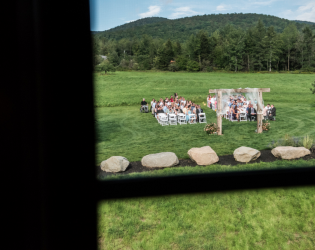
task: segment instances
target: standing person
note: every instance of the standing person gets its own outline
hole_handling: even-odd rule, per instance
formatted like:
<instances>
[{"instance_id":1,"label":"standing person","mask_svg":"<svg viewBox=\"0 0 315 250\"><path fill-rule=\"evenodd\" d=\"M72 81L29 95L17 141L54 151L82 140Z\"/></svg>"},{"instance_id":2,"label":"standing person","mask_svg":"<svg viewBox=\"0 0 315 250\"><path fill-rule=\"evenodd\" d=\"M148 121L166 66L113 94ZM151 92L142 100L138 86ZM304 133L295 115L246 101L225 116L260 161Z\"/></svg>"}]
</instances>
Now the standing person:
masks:
<instances>
[{"instance_id":1,"label":"standing person","mask_svg":"<svg viewBox=\"0 0 315 250\"><path fill-rule=\"evenodd\" d=\"M250 115L251 111L251 106L249 103L246 109L247 120L251 121L251 113Z\"/></svg>"},{"instance_id":2,"label":"standing person","mask_svg":"<svg viewBox=\"0 0 315 250\"><path fill-rule=\"evenodd\" d=\"M263 112L263 116L264 120L267 120L268 116L267 118L267 110L268 110L266 106L264 106L263 110L262 114Z\"/></svg>"},{"instance_id":3,"label":"standing person","mask_svg":"<svg viewBox=\"0 0 315 250\"><path fill-rule=\"evenodd\" d=\"M147 108L147 101L146 103L145 98L143 98L143 100L141 102L140 112L142 112L145 108L146 106Z\"/></svg>"},{"instance_id":4,"label":"standing person","mask_svg":"<svg viewBox=\"0 0 315 250\"><path fill-rule=\"evenodd\" d=\"M152 111L152 104L153 104L155 99L153 98L151 102L150 111L150 112L154 113Z\"/></svg>"},{"instance_id":5,"label":"standing person","mask_svg":"<svg viewBox=\"0 0 315 250\"><path fill-rule=\"evenodd\" d=\"M207 105L210 109L211 98L210 94L209 96L208 94L207 101Z\"/></svg>"},{"instance_id":6,"label":"standing person","mask_svg":"<svg viewBox=\"0 0 315 250\"><path fill-rule=\"evenodd\" d=\"M152 115L154 116L155 109L156 103L155 99L153 99L153 101L151 105Z\"/></svg>"},{"instance_id":7,"label":"standing person","mask_svg":"<svg viewBox=\"0 0 315 250\"><path fill-rule=\"evenodd\" d=\"M270 110L269 117L268 115L269 120L275 120L276 113L276 109L273 104L272 106L271 104L271 109Z\"/></svg>"},{"instance_id":8,"label":"standing person","mask_svg":"<svg viewBox=\"0 0 315 250\"><path fill-rule=\"evenodd\" d=\"M238 120L239 113L238 112L237 106L235 106L233 110L232 108L233 113L232 114L232 119L234 120Z\"/></svg>"}]
</instances>

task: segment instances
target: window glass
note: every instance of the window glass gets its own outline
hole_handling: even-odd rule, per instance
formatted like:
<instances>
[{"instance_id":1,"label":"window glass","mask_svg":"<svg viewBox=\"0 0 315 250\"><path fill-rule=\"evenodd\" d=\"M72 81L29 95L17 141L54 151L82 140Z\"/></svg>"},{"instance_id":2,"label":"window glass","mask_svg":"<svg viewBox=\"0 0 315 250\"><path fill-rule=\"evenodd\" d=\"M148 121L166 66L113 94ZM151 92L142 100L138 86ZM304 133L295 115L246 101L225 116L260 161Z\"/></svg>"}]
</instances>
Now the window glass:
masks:
<instances>
[{"instance_id":1,"label":"window glass","mask_svg":"<svg viewBox=\"0 0 315 250\"><path fill-rule=\"evenodd\" d=\"M264 15L228 13L224 12L219 15L210 12L200 16L198 11L187 7L181 9L172 2L164 1L154 4L148 4L141 1L127 1L111 2L96 0L91 0L91 26L93 41L94 87L95 91L96 165L99 179L136 177L238 170L252 170L266 168L314 166L315 115L314 96L310 90L314 81L314 25L287 21L272 15L267 11ZM205 2L199 1L201 7Z\"/></svg>"}]
</instances>

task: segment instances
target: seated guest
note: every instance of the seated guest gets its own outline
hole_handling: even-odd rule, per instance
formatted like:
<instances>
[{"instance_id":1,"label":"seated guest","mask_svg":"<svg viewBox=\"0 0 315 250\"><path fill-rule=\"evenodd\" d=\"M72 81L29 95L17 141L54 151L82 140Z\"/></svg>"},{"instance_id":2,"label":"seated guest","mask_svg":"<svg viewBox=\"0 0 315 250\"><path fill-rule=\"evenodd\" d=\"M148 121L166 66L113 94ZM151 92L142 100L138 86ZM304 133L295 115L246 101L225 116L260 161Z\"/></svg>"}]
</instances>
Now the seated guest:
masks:
<instances>
[{"instance_id":1,"label":"seated guest","mask_svg":"<svg viewBox=\"0 0 315 250\"><path fill-rule=\"evenodd\" d=\"M145 98L143 98L143 100L141 102L140 112L144 111L145 107L147 107L147 101L146 103Z\"/></svg>"},{"instance_id":2,"label":"seated guest","mask_svg":"<svg viewBox=\"0 0 315 250\"><path fill-rule=\"evenodd\" d=\"M239 114L239 112L236 105L233 110L232 108L233 113L232 114L232 119L234 120L238 120Z\"/></svg>"},{"instance_id":3,"label":"seated guest","mask_svg":"<svg viewBox=\"0 0 315 250\"><path fill-rule=\"evenodd\" d=\"M256 118L254 119L257 120L257 113L254 107L253 108L253 104L250 104L250 114L249 119L251 122L252 118Z\"/></svg>"},{"instance_id":4,"label":"seated guest","mask_svg":"<svg viewBox=\"0 0 315 250\"><path fill-rule=\"evenodd\" d=\"M229 108L232 106L232 101L230 99L227 104Z\"/></svg>"},{"instance_id":5,"label":"seated guest","mask_svg":"<svg viewBox=\"0 0 315 250\"><path fill-rule=\"evenodd\" d=\"M169 111L169 114L173 114L177 115L177 112L174 106L173 109L172 107Z\"/></svg>"},{"instance_id":6,"label":"seated guest","mask_svg":"<svg viewBox=\"0 0 315 250\"><path fill-rule=\"evenodd\" d=\"M191 110L193 111L195 108L195 104L193 102L191 105Z\"/></svg>"},{"instance_id":7,"label":"seated guest","mask_svg":"<svg viewBox=\"0 0 315 250\"><path fill-rule=\"evenodd\" d=\"M163 108L163 112L165 113L167 108L167 104L165 104Z\"/></svg>"},{"instance_id":8,"label":"seated guest","mask_svg":"<svg viewBox=\"0 0 315 250\"><path fill-rule=\"evenodd\" d=\"M185 106L183 103L182 104L181 102L180 109L183 110Z\"/></svg>"},{"instance_id":9,"label":"seated guest","mask_svg":"<svg viewBox=\"0 0 315 250\"><path fill-rule=\"evenodd\" d=\"M179 113L181 113L181 111L180 107L176 106L175 107L176 115Z\"/></svg>"},{"instance_id":10,"label":"seated guest","mask_svg":"<svg viewBox=\"0 0 315 250\"><path fill-rule=\"evenodd\" d=\"M200 106L201 105L197 105L196 108L196 114L197 118L196 118L199 123L199 114L202 113L203 113L203 111Z\"/></svg>"},{"instance_id":11,"label":"seated guest","mask_svg":"<svg viewBox=\"0 0 315 250\"><path fill-rule=\"evenodd\" d=\"M163 99L161 97L160 100L159 104L160 106L164 104Z\"/></svg>"},{"instance_id":12,"label":"seated guest","mask_svg":"<svg viewBox=\"0 0 315 250\"><path fill-rule=\"evenodd\" d=\"M156 104L154 110L154 117L157 118L157 112L159 108L159 106L160 105Z\"/></svg>"},{"instance_id":13,"label":"seated guest","mask_svg":"<svg viewBox=\"0 0 315 250\"><path fill-rule=\"evenodd\" d=\"M271 107L268 118L270 119L268 120L273 120L276 118L274 118L276 115L276 109L273 104L272 106L271 104Z\"/></svg>"},{"instance_id":14,"label":"seated guest","mask_svg":"<svg viewBox=\"0 0 315 250\"><path fill-rule=\"evenodd\" d=\"M183 113L186 114L188 107L188 105L184 106L184 108L182 108Z\"/></svg>"},{"instance_id":15,"label":"seated guest","mask_svg":"<svg viewBox=\"0 0 315 250\"><path fill-rule=\"evenodd\" d=\"M171 107L170 106L166 106L166 108L164 112L164 113L169 114L170 112Z\"/></svg>"}]
</instances>

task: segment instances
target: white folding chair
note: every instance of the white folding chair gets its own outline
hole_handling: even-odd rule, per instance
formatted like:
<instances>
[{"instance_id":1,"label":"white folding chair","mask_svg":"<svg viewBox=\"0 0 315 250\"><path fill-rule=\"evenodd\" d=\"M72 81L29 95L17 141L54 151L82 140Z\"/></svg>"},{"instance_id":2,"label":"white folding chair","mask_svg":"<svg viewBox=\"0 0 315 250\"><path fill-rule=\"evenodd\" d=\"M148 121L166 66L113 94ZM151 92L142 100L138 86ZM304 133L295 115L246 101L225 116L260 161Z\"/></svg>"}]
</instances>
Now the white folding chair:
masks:
<instances>
[{"instance_id":1,"label":"white folding chair","mask_svg":"<svg viewBox=\"0 0 315 250\"><path fill-rule=\"evenodd\" d=\"M196 115L194 114L189 114L188 117L189 115L188 123L191 124L195 124L196 122Z\"/></svg>"},{"instance_id":2,"label":"white folding chair","mask_svg":"<svg viewBox=\"0 0 315 250\"><path fill-rule=\"evenodd\" d=\"M247 117L246 113L240 113L240 121L247 121Z\"/></svg>"},{"instance_id":3,"label":"white folding chair","mask_svg":"<svg viewBox=\"0 0 315 250\"><path fill-rule=\"evenodd\" d=\"M205 113L199 113L199 123L207 123L206 118L206 117Z\"/></svg>"},{"instance_id":4,"label":"white folding chair","mask_svg":"<svg viewBox=\"0 0 315 250\"><path fill-rule=\"evenodd\" d=\"M177 125L177 121L176 116L175 114L169 114L168 117L169 125Z\"/></svg>"},{"instance_id":5,"label":"white folding chair","mask_svg":"<svg viewBox=\"0 0 315 250\"><path fill-rule=\"evenodd\" d=\"M170 124L169 123L167 115L163 114L161 115L160 113L160 123L162 126L166 126Z\"/></svg>"},{"instance_id":6,"label":"white folding chair","mask_svg":"<svg viewBox=\"0 0 315 250\"><path fill-rule=\"evenodd\" d=\"M185 124L187 124L186 117L186 115L182 113L179 113L177 117L178 118L178 122L180 125Z\"/></svg>"},{"instance_id":7,"label":"white folding chair","mask_svg":"<svg viewBox=\"0 0 315 250\"><path fill-rule=\"evenodd\" d=\"M158 113L156 118L157 118L159 124L162 124L162 120L161 122L162 116L164 116L164 114L160 113Z\"/></svg>"}]
</instances>

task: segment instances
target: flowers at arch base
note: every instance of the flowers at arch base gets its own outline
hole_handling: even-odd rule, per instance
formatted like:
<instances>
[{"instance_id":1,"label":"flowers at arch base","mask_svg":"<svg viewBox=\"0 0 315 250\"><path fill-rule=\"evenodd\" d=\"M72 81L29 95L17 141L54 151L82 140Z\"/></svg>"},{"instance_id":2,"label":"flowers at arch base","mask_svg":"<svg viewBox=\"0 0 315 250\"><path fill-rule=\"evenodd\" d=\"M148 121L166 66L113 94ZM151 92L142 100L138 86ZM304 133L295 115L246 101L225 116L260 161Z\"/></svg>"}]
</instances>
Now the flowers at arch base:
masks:
<instances>
[{"instance_id":1,"label":"flowers at arch base","mask_svg":"<svg viewBox=\"0 0 315 250\"><path fill-rule=\"evenodd\" d=\"M212 134L217 133L218 129L217 124L215 123L209 123L208 125L207 123L204 129L204 130L208 135Z\"/></svg>"},{"instance_id":2,"label":"flowers at arch base","mask_svg":"<svg viewBox=\"0 0 315 250\"><path fill-rule=\"evenodd\" d=\"M263 122L262 126L262 130L265 131L269 131L270 129L270 123L266 122Z\"/></svg>"}]
</instances>

